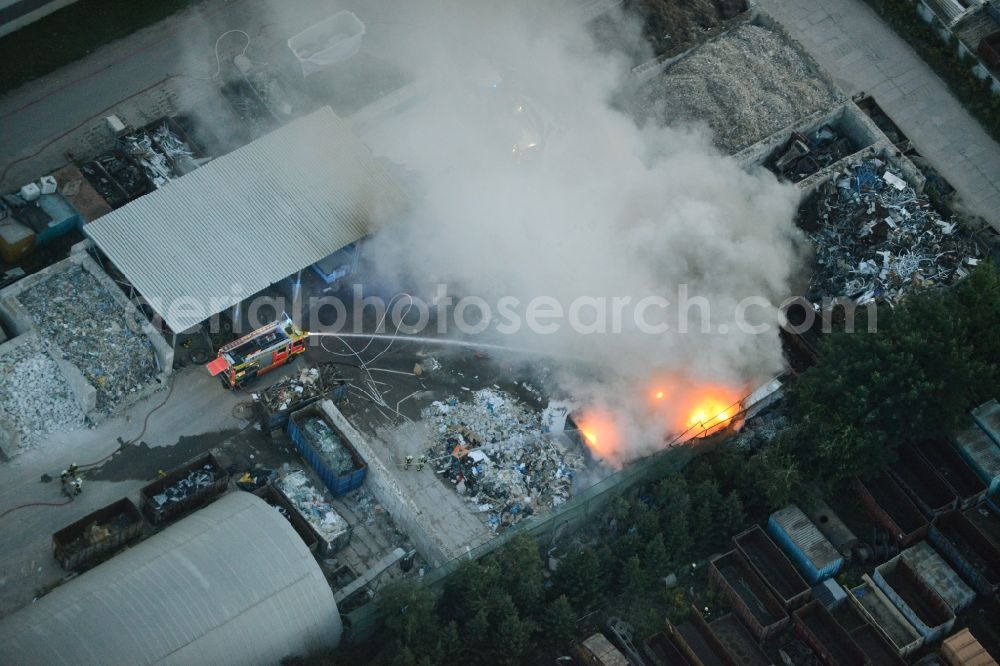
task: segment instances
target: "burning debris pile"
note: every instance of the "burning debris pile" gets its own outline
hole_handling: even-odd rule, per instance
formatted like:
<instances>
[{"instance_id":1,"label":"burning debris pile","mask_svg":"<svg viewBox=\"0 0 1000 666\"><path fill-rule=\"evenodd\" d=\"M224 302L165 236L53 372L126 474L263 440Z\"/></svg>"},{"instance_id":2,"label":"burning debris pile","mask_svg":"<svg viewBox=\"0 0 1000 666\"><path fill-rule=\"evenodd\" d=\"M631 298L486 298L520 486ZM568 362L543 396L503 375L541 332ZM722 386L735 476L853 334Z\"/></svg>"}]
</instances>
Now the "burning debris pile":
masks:
<instances>
[{"instance_id":1,"label":"burning debris pile","mask_svg":"<svg viewBox=\"0 0 1000 666\"><path fill-rule=\"evenodd\" d=\"M303 368L295 375L283 378L274 384L254 394L254 399L269 413L293 411L313 401L319 397L327 395L336 388L344 383L333 363L321 363L316 366Z\"/></svg>"},{"instance_id":2,"label":"burning debris pile","mask_svg":"<svg viewBox=\"0 0 1000 666\"><path fill-rule=\"evenodd\" d=\"M197 494L201 491L212 486L218 479L211 465L206 464L201 468L193 470L172 484L164 488L161 493L153 495L150 499L152 507L158 512L168 505L183 501Z\"/></svg>"},{"instance_id":3,"label":"burning debris pile","mask_svg":"<svg viewBox=\"0 0 1000 666\"><path fill-rule=\"evenodd\" d=\"M637 93L633 105L637 116L644 120L653 119L664 125L682 121L707 123L714 133L716 144L726 151L734 153L790 125L800 118L830 105L837 100L830 87L818 76L800 53L779 34L761 26L743 25L712 42L706 43L647 83Z\"/></svg>"},{"instance_id":4,"label":"burning debris pile","mask_svg":"<svg viewBox=\"0 0 1000 666\"><path fill-rule=\"evenodd\" d=\"M485 514L493 532L498 533L528 517L563 503L571 496L574 473L584 467L584 457L569 450L567 440L546 431L541 416L502 391L486 389L475 392L472 402L461 403L453 398L445 402L434 402L422 412L422 416L435 424L441 440L428 451L438 465L438 473L451 480L460 494L464 495Z\"/></svg>"},{"instance_id":5,"label":"burning debris pile","mask_svg":"<svg viewBox=\"0 0 1000 666\"><path fill-rule=\"evenodd\" d=\"M312 417L301 422L300 426L312 444L318 448L326 463L333 472L339 476L346 475L357 469L352 453L345 446L339 435L321 417Z\"/></svg>"},{"instance_id":6,"label":"burning debris pile","mask_svg":"<svg viewBox=\"0 0 1000 666\"><path fill-rule=\"evenodd\" d=\"M83 425L85 416L57 364L46 352L39 350L39 344L28 344L16 345L0 358L0 412L12 421L19 434L19 445L23 448L29 447L50 432L75 430Z\"/></svg>"},{"instance_id":7,"label":"burning debris pile","mask_svg":"<svg viewBox=\"0 0 1000 666\"><path fill-rule=\"evenodd\" d=\"M898 302L909 290L919 287L950 284L967 275L970 268L978 264L981 252L975 241L956 223L943 220L925 197L916 194L893 167L876 158L869 158L851 165L820 187L813 199L800 210L799 224L808 234L816 250L816 267L810 286L809 299L815 303L826 297L847 296L861 305L872 301Z\"/></svg>"},{"instance_id":8,"label":"burning debris pile","mask_svg":"<svg viewBox=\"0 0 1000 666\"><path fill-rule=\"evenodd\" d=\"M315 489L304 471L298 470L287 473L277 480L276 485L296 509L310 524L324 541L330 544L342 543L350 529L346 520L324 499L324 495Z\"/></svg>"},{"instance_id":9,"label":"burning debris pile","mask_svg":"<svg viewBox=\"0 0 1000 666\"><path fill-rule=\"evenodd\" d=\"M829 125L825 125L807 136L795 131L782 146L775 150L766 162L767 168L777 175L796 183L812 175L857 151L855 144L848 138L839 134Z\"/></svg>"},{"instance_id":10,"label":"burning debris pile","mask_svg":"<svg viewBox=\"0 0 1000 666\"><path fill-rule=\"evenodd\" d=\"M77 367L97 392L96 409L105 414L113 413L130 395L141 390L154 379L158 371L152 344L144 334L134 332L135 323L128 321L126 311L100 283L96 278L79 265L74 265L66 270L55 274L19 293L17 298L44 337L57 345L65 359Z\"/></svg>"}]
</instances>

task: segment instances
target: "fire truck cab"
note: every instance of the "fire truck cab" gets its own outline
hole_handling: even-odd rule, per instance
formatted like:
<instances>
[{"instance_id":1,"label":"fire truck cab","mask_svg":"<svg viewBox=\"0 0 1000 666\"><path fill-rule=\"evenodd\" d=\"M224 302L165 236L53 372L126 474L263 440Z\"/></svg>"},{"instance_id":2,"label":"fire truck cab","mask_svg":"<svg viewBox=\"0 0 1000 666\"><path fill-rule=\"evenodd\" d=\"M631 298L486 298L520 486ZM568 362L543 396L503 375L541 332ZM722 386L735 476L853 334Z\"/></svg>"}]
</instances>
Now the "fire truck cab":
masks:
<instances>
[{"instance_id":1,"label":"fire truck cab","mask_svg":"<svg viewBox=\"0 0 1000 666\"><path fill-rule=\"evenodd\" d=\"M224 387L234 390L241 388L261 375L290 361L305 351L305 340L309 335L297 327L284 312L281 318L242 337L221 347L216 358L206 366L212 376L219 376Z\"/></svg>"}]
</instances>

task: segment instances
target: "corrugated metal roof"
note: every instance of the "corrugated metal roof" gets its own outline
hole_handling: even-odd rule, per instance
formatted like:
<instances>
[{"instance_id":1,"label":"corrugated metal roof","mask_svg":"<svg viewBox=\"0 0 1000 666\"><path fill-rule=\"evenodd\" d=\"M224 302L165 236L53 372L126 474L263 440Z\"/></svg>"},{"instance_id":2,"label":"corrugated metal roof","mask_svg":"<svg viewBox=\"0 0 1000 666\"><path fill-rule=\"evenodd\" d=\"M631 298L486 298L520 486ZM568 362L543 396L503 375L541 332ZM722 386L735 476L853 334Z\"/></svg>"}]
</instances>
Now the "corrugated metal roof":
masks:
<instances>
[{"instance_id":1,"label":"corrugated metal roof","mask_svg":"<svg viewBox=\"0 0 1000 666\"><path fill-rule=\"evenodd\" d=\"M174 331L183 331L370 233L374 228L398 214L405 205L405 195L349 127L328 106L283 127L83 227L86 232Z\"/></svg>"},{"instance_id":2,"label":"corrugated metal roof","mask_svg":"<svg viewBox=\"0 0 1000 666\"><path fill-rule=\"evenodd\" d=\"M331 589L313 556L287 520L250 492L235 491L57 589L0 622L0 663L13 664L225 664L276 663L285 657L334 647L341 633L341 623Z\"/></svg>"},{"instance_id":3,"label":"corrugated metal roof","mask_svg":"<svg viewBox=\"0 0 1000 666\"><path fill-rule=\"evenodd\" d=\"M802 550L818 571L822 572L825 568L839 561L841 557L833 546L797 505L791 505L772 514L771 518L787 533L792 542Z\"/></svg>"}]
</instances>

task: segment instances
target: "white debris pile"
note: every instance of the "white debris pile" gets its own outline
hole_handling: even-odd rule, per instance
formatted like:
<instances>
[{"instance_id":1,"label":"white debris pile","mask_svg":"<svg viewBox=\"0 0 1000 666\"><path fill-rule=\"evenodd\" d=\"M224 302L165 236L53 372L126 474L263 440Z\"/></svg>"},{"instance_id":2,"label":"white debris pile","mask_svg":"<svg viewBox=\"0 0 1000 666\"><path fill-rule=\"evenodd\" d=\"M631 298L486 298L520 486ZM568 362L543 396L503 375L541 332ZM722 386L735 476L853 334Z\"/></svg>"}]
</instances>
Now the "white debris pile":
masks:
<instances>
[{"instance_id":1,"label":"white debris pile","mask_svg":"<svg viewBox=\"0 0 1000 666\"><path fill-rule=\"evenodd\" d=\"M348 523L312 484L303 470L295 470L276 480L276 485L296 509L326 542L333 544L340 542L349 531Z\"/></svg>"},{"instance_id":2,"label":"white debris pile","mask_svg":"<svg viewBox=\"0 0 1000 666\"><path fill-rule=\"evenodd\" d=\"M848 297L860 304L876 301L896 302L914 288L950 284L966 276L985 254L973 238L959 223L944 221L926 197L916 194L893 166L874 157L851 164L822 186L800 211L798 224L808 233L816 251L816 265L808 296L814 303L829 297Z\"/></svg>"},{"instance_id":3,"label":"white debris pile","mask_svg":"<svg viewBox=\"0 0 1000 666\"><path fill-rule=\"evenodd\" d=\"M546 432L558 412L565 418L565 405L557 405L555 409L545 412L546 418L522 404L514 397L501 391L486 389L475 392L472 402L462 403L453 398L445 402L435 402L423 411L424 418L434 422L440 438L431 449L438 463L436 472L456 485L456 490L485 514L492 531L499 533L524 519L559 505L571 497L574 473L584 467L584 456L570 450L571 440L558 434Z\"/></svg>"},{"instance_id":4,"label":"white debris pile","mask_svg":"<svg viewBox=\"0 0 1000 666\"><path fill-rule=\"evenodd\" d=\"M152 342L139 330L135 322L128 319L126 311L105 289L96 278L80 266L75 265L61 273L57 273L21 292L17 298L36 325L44 338L56 344L66 360L76 366L97 392L96 409L105 414L113 413L131 395L143 389L158 374Z\"/></svg>"},{"instance_id":5,"label":"white debris pile","mask_svg":"<svg viewBox=\"0 0 1000 666\"><path fill-rule=\"evenodd\" d=\"M457 398L450 398L446 401L436 401L422 411L422 417L434 423L438 432L446 438L468 447L500 442L521 441L541 431L540 416L512 396L502 391L491 389L482 389L474 393L472 402L459 402Z\"/></svg>"},{"instance_id":6,"label":"white debris pile","mask_svg":"<svg viewBox=\"0 0 1000 666\"><path fill-rule=\"evenodd\" d=\"M642 120L654 120L664 125L680 122L706 122L714 133L716 143L721 149L734 153L788 126L805 116L832 105L837 99L831 88L822 80L799 52L781 35L767 28L754 25L744 25L700 47L641 87L632 103L635 114Z\"/></svg>"},{"instance_id":7,"label":"white debris pile","mask_svg":"<svg viewBox=\"0 0 1000 666\"><path fill-rule=\"evenodd\" d=\"M49 433L73 430L83 425L85 416L57 364L47 353L39 350L37 345L22 344L12 348L0 358L0 411L13 422L19 433L20 447L29 448Z\"/></svg>"}]
</instances>

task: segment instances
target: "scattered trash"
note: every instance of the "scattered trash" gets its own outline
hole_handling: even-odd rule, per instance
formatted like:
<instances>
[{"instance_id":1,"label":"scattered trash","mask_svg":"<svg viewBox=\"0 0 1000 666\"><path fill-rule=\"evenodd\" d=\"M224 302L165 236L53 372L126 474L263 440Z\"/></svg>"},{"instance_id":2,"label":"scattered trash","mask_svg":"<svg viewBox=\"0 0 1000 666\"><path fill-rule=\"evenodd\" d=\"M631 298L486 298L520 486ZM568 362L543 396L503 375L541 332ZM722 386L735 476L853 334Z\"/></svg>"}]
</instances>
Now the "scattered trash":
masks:
<instances>
[{"instance_id":1,"label":"scattered trash","mask_svg":"<svg viewBox=\"0 0 1000 666\"><path fill-rule=\"evenodd\" d=\"M323 396L344 383L334 363L322 363L316 366L304 367L297 373L283 379L253 395L253 399L261 405L269 413L284 411L293 411L306 404L315 398Z\"/></svg>"},{"instance_id":2,"label":"scattered trash","mask_svg":"<svg viewBox=\"0 0 1000 666\"><path fill-rule=\"evenodd\" d=\"M73 265L63 271L54 274L19 293L17 298L44 338L57 346L66 361L76 366L97 392L96 409L105 414L113 413L131 395L140 391L155 378L158 372L152 343L144 334L135 332L135 323L128 321L126 311L92 274L79 265Z\"/></svg>"},{"instance_id":3,"label":"scattered trash","mask_svg":"<svg viewBox=\"0 0 1000 666\"><path fill-rule=\"evenodd\" d=\"M706 123L713 131L717 145L728 152L734 153L788 126L811 113L831 106L837 100L832 89L818 76L805 58L780 34L762 26L744 25L699 47L641 87L630 104L642 120L654 119L665 125L684 121Z\"/></svg>"},{"instance_id":4,"label":"scattered trash","mask_svg":"<svg viewBox=\"0 0 1000 666\"><path fill-rule=\"evenodd\" d=\"M962 264L972 266L983 255L975 240L956 223L944 221L926 197L915 193L893 166L875 158L867 158L850 165L819 188L813 198L800 209L798 224L806 231L816 250L816 264L809 290L809 299L816 303L827 297L847 297L861 304L876 301L897 302L913 288L952 284L970 272Z\"/></svg>"},{"instance_id":5,"label":"scattered trash","mask_svg":"<svg viewBox=\"0 0 1000 666\"><path fill-rule=\"evenodd\" d=\"M346 520L324 499L324 495L313 486L305 472L301 470L294 470L277 479L276 485L300 514L308 521L322 539L332 546L334 550L339 549L350 535L350 528Z\"/></svg>"},{"instance_id":6,"label":"scattered trash","mask_svg":"<svg viewBox=\"0 0 1000 666\"><path fill-rule=\"evenodd\" d=\"M543 423L542 415L531 410L509 394L494 389L482 389L474 393L471 402L460 402L455 398L433 403L422 412L423 418L434 423L441 438L428 451L439 475L451 481L459 492L485 516L491 530L499 533L527 518L563 503L571 497L574 473L584 467L584 456L570 450L571 441L564 436L547 432L549 422Z\"/></svg>"}]
</instances>

